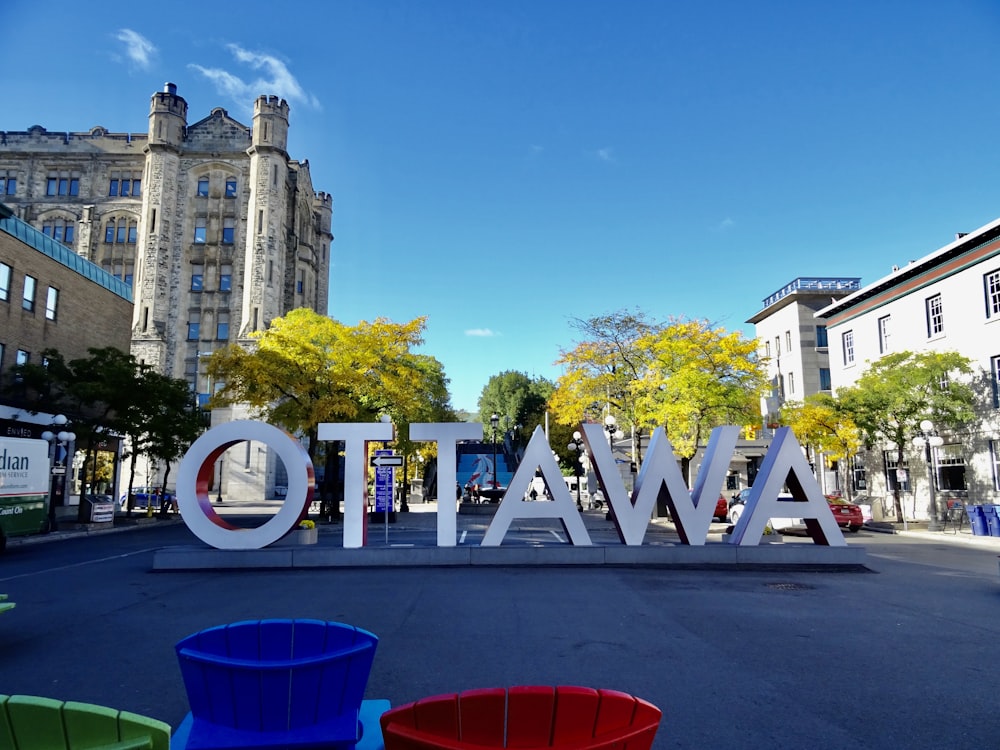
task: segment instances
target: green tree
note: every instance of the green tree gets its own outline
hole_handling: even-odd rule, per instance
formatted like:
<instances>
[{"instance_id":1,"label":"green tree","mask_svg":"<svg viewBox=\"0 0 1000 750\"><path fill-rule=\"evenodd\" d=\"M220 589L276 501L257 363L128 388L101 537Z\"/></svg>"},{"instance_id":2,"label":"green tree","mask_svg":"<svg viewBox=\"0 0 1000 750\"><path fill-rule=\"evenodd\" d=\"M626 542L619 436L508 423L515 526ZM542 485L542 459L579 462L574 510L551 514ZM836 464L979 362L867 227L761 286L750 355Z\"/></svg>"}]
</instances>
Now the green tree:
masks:
<instances>
[{"instance_id":1,"label":"green tree","mask_svg":"<svg viewBox=\"0 0 1000 750\"><path fill-rule=\"evenodd\" d=\"M491 414L497 414L501 419L499 430L508 430L520 424L529 434L535 425L543 424L547 401L554 388L552 382L542 377L531 378L525 373L514 371L505 371L490 377L484 387L478 400L479 418L485 427L489 425Z\"/></svg>"},{"instance_id":2,"label":"green tree","mask_svg":"<svg viewBox=\"0 0 1000 750\"><path fill-rule=\"evenodd\" d=\"M972 373L972 361L957 352L914 352L905 351L887 355L871 364L853 386L838 390L837 397L844 410L858 426L866 443L893 442L896 446L898 467L904 464L903 448L907 442L920 433L919 426L920 420L927 419L942 427L956 427L974 418L975 391L966 382ZM898 481L893 488L894 509L897 520L904 519Z\"/></svg>"},{"instance_id":3,"label":"green tree","mask_svg":"<svg viewBox=\"0 0 1000 750\"><path fill-rule=\"evenodd\" d=\"M836 399L829 394L819 393L808 396L801 402L787 402L781 407L780 418L781 423L791 428L802 445L810 446L820 451L832 460L841 461L856 454L862 443L858 427ZM843 483L847 488L849 499L851 496L851 482L847 481Z\"/></svg>"}]
</instances>

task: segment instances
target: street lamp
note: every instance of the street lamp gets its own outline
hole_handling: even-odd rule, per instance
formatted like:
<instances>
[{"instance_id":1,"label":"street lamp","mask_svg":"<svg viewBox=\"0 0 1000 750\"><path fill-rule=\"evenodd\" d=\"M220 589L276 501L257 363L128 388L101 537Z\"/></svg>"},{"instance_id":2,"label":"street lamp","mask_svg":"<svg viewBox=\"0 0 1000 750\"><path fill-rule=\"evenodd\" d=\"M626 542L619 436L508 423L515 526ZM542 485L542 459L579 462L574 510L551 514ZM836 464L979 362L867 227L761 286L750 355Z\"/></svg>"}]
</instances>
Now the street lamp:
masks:
<instances>
[{"instance_id":1,"label":"street lamp","mask_svg":"<svg viewBox=\"0 0 1000 750\"><path fill-rule=\"evenodd\" d=\"M492 472L492 488L495 489L498 487L496 466L497 468L497 442L496 438L497 429L500 419L496 413L493 413L490 418L490 422L492 429L493 457Z\"/></svg>"},{"instance_id":2,"label":"street lamp","mask_svg":"<svg viewBox=\"0 0 1000 750\"><path fill-rule=\"evenodd\" d=\"M582 512L583 508L581 498L581 480L582 468L581 464L586 460L584 450L584 442L582 439L582 435L579 431L575 431L572 436L572 441L566 446L572 455L578 454L578 460L574 461L574 474L576 478L576 490L578 510Z\"/></svg>"},{"instance_id":3,"label":"street lamp","mask_svg":"<svg viewBox=\"0 0 1000 750\"><path fill-rule=\"evenodd\" d=\"M925 459L928 471L929 493L928 531L941 531L941 525L939 521L936 501L935 482L932 447L936 448L942 445L944 441L938 434L930 420L926 419L921 421L919 427L921 434L912 439L914 446L925 449Z\"/></svg>"},{"instance_id":4,"label":"street lamp","mask_svg":"<svg viewBox=\"0 0 1000 750\"><path fill-rule=\"evenodd\" d=\"M609 414L604 418L604 425L607 432L609 442L613 448L614 444L613 440L621 440L624 436L624 432L618 427L616 418L613 415Z\"/></svg>"},{"instance_id":5,"label":"street lamp","mask_svg":"<svg viewBox=\"0 0 1000 750\"><path fill-rule=\"evenodd\" d=\"M57 519L53 494L53 488L56 481L62 482L61 486L65 489L65 473L67 469L65 464L60 462L57 453L60 447L65 447L76 440L75 433L61 429L57 434L50 430L45 430L40 437L49 443L51 452L50 465L48 513L49 532L57 530ZM68 420L65 415L58 414L53 417L52 426L61 428L67 426ZM56 467L61 467L60 479L56 480Z\"/></svg>"}]
</instances>

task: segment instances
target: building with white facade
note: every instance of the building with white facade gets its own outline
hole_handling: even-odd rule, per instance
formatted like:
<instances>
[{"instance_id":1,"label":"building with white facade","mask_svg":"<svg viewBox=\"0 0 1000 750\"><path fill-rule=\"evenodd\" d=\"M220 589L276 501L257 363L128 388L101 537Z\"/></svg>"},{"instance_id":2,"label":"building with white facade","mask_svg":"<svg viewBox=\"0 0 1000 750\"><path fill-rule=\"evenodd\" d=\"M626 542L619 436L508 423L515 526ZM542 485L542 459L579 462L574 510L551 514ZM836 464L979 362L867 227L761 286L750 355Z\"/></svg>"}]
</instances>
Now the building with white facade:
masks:
<instances>
[{"instance_id":1,"label":"building with white facade","mask_svg":"<svg viewBox=\"0 0 1000 750\"><path fill-rule=\"evenodd\" d=\"M766 370L771 389L761 402L762 438L768 438L774 428L778 426L780 409L786 402L799 401L812 394L831 391L831 376L826 324L815 319L816 312L828 306L832 302L860 289L860 279L855 277L798 277L763 300L762 308L747 321L755 326L755 334L760 344L759 354ZM840 489L837 471L831 466L825 473L817 472L824 490L832 492Z\"/></svg>"},{"instance_id":2,"label":"building with white facade","mask_svg":"<svg viewBox=\"0 0 1000 750\"><path fill-rule=\"evenodd\" d=\"M896 451L879 444L859 454L853 474L854 491L868 493L875 517L892 517L892 484L899 480L906 518L927 518L930 498L927 477L933 475L938 509L951 499L975 503L1000 503L1000 219L972 232L958 235L955 241L830 304L816 314L816 323L826 325L832 386L836 390L855 383L868 364L891 352L955 351L972 360L976 372L972 384L979 397L976 421L956 429L942 429L943 444L933 449L931 467L926 466L924 448L907 444L904 466L896 466Z\"/></svg>"}]
</instances>

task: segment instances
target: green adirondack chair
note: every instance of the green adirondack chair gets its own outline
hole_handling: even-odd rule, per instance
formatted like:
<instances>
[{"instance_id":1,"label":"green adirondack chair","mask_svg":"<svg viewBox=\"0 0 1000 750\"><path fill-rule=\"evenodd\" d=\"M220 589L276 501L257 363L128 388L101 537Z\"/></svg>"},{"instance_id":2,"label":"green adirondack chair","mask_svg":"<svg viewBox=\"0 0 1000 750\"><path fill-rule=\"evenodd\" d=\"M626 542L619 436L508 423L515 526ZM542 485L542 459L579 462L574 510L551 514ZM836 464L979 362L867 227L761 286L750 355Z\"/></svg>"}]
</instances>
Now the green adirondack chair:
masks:
<instances>
[{"instance_id":1,"label":"green adirondack chair","mask_svg":"<svg viewBox=\"0 0 1000 750\"><path fill-rule=\"evenodd\" d=\"M136 714L87 703L65 702L41 697L17 695L12 696L0 695L0 747L16 750L143 750L170 750L170 726L163 722Z\"/></svg>"}]
</instances>

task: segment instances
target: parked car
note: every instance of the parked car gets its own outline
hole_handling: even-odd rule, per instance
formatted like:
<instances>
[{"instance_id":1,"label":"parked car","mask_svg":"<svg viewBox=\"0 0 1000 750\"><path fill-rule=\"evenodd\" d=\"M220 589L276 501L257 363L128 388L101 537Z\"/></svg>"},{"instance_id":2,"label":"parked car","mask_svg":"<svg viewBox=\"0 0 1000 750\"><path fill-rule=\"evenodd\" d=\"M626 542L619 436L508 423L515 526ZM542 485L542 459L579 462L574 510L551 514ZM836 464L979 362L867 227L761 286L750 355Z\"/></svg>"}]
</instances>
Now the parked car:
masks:
<instances>
[{"instance_id":1,"label":"parked car","mask_svg":"<svg viewBox=\"0 0 1000 750\"><path fill-rule=\"evenodd\" d=\"M723 523L727 520L729 513L729 506L728 502L723 494L720 494L716 504L716 509L713 516L718 522Z\"/></svg>"},{"instance_id":2,"label":"parked car","mask_svg":"<svg viewBox=\"0 0 1000 750\"><path fill-rule=\"evenodd\" d=\"M159 510L158 502L155 498L156 488L140 487L133 488L134 503L133 507L145 509L150 502L150 498L154 497L153 504L155 510ZM118 499L122 510L128 510L127 499L127 492ZM163 495L163 502L170 501L172 504L174 499L173 493L164 490Z\"/></svg>"},{"instance_id":3,"label":"parked car","mask_svg":"<svg viewBox=\"0 0 1000 750\"><path fill-rule=\"evenodd\" d=\"M736 524L742 514L750 493L750 488L745 488L735 495L729 503L729 521L732 525ZM774 517L769 520L772 528L778 531L798 526L804 526L803 518L787 517ZM782 501L795 502L794 497L788 493L779 493L778 500Z\"/></svg>"},{"instance_id":4,"label":"parked car","mask_svg":"<svg viewBox=\"0 0 1000 750\"><path fill-rule=\"evenodd\" d=\"M860 507L838 496L828 495L826 498L835 519L839 526L848 528L852 532L857 532L862 528L864 521L862 511Z\"/></svg>"}]
</instances>

